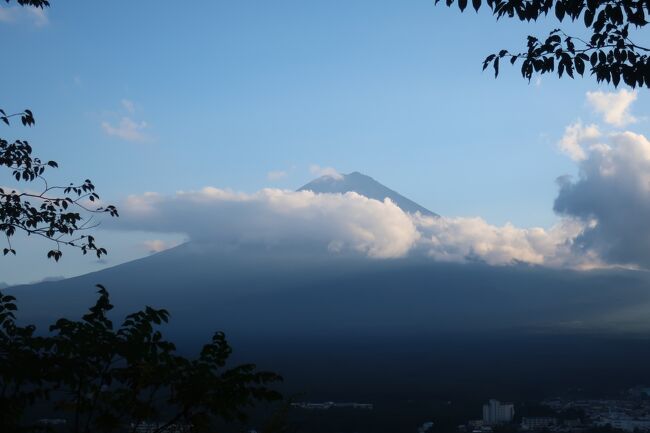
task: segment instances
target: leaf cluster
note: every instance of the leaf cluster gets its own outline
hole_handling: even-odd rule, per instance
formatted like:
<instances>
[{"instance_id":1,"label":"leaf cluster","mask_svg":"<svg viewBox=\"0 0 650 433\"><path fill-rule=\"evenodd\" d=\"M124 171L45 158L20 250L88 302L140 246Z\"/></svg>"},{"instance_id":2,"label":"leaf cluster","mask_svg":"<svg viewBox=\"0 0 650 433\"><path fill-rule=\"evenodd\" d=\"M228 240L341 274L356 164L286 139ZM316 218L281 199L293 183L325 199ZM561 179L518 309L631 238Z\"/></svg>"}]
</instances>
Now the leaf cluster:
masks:
<instances>
[{"instance_id":1,"label":"leaf cluster","mask_svg":"<svg viewBox=\"0 0 650 433\"><path fill-rule=\"evenodd\" d=\"M589 36L584 38L568 35L560 29L556 29L543 38L528 35L527 48L520 52L512 53L505 49L486 57L483 63L484 70L491 64L496 77L499 73L500 61L506 57L513 64L521 62L521 75L529 81L534 74L556 73L560 78L564 75L574 78L575 73L582 76L587 70L599 82L606 82L618 86L621 81L631 87L650 87L650 49L636 44L630 36L633 31L638 31L647 25L646 15L650 13L650 0L485 0L486 5L497 19L508 18L526 22L535 21L550 14L561 22L569 20L585 28ZM448 7L456 3L462 12L467 9L467 0L445 0ZM483 4L483 0L472 0L472 6L477 12Z\"/></svg>"},{"instance_id":2,"label":"leaf cluster","mask_svg":"<svg viewBox=\"0 0 650 433\"><path fill-rule=\"evenodd\" d=\"M195 360L178 355L174 344L164 338L159 328L169 320L169 312L149 307L127 316L120 326L115 328L108 315L113 306L105 288L99 285L98 300L80 320L60 319L50 327L50 336L37 338L34 326L21 327L16 324L14 297L0 295L0 408L0 431L31 431L32 425L24 419L25 410L35 403L51 403L56 411L69 419L70 432L92 432L135 431L143 422L156 420L159 433L176 423L191 426L192 431L207 431L215 419L245 420L247 408L260 401L272 402L281 399L281 395L268 386L281 380L277 374L258 370L253 363L227 367L232 350L223 333L217 332Z\"/></svg>"},{"instance_id":3,"label":"leaf cluster","mask_svg":"<svg viewBox=\"0 0 650 433\"><path fill-rule=\"evenodd\" d=\"M118 210L112 205L95 207L100 197L95 191L95 185L88 179L79 184L70 184L66 186L50 186L44 176L47 169L58 168L56 161L43 161L32 154L32 146L26 140L17 140L10 142L0 137L0 168L8 169L15 182L33 183L38 181L42 184L36 191L30 190L20 191L16 189L0 186L0 234L6 238L7 245L3 250L3 255L16 254L11 244L11 238L18 232L39 236L52 241L55 247L48 251L47 257L58 261L63 254L61 247L65 245L78 248L85 254L92 252L99 257L107 253L106 249L96 245L94 237L78 233L97 226L92 217L93 214L107 214L113 217L118 217ZM11 117L20 117L23 126L31 126L36 123L33 114L29 109L19 113L8 114L0 108L0 121L9 126Z\"/></svg>"}]
</instances>

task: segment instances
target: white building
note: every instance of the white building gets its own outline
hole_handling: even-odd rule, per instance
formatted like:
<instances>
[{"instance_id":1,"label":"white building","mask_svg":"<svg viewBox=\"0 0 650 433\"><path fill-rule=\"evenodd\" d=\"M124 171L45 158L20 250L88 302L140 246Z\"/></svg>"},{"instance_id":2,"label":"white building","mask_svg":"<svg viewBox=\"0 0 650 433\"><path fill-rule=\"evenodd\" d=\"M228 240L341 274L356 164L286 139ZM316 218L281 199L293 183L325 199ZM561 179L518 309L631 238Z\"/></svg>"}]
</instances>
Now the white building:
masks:
<instances>
[{"instance_id":1,"label":"white building","mask_svg":"<svg viewBox=\"0 0 650 433\"><path fill-rule=\"evenodd\" d=\"M487 425L503 424L512 422L514 415L514 405L511 403L507 403L501 404L498 400L490 399L488 403L483 406L483 422Z\"/></svg>"}]
</instances>

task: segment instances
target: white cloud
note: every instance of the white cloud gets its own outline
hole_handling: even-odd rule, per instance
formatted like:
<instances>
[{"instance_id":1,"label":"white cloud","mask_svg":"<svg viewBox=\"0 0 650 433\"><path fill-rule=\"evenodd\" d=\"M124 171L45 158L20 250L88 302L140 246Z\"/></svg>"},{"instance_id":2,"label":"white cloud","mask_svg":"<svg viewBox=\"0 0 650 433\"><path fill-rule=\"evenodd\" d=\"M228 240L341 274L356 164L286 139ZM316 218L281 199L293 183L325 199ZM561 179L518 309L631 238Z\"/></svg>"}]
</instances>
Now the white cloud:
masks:
<instances>
[{"instance_id":1,"label":"white cloud","mask_svg":"<svg viewBox=\"0 0 650 433\"><path fill-rule=\"evenodd\" d=\"M586 155L579 165L580 170L578 178L563 177L559 179L560 191L553 207L558 213L587 222L592 221L596 222L575 239L575 248L581 251L591 251L599 255L609 263L650 268L650 142L645 136L629 132L616 132L608 135L605 143L591 146Z\"/></svg>"},{"instance_id":2,"label":"white cloud","mask_svg":"<svg viewBox=\"0 0 650 433\"><path fill-rule=\"evenodd\" d=\"M578 121L566 127L564 135L558 143L558 148L572 159L576 161L584 160L586 157L585 149L583 148L583 144L590 143L597 139L602 135L598 127L593 124L584 126L582 122Z\"/></svg>"},{"instance_id":3,"label":"white cloud","mask_svg":"<svg viewBox=\"0 0 650 433\"><path fill-rule=\"evenodd\" d=\"M322 167L318 165L314 164L310 166L310 171L312 175L319 176L327 176L331 177L335 179L341 179L343 176L335 169L331 167Z\"/></svg>"},{"instance_id":4,"label":"white cloud","mask_svg":"<svg viewBox=\"0 0 650 433\"><path fill-rule=\"evenodd\" d=\"M2 6L0 9L0 22L7 23L18 23L22 21L29 21L34 27L43 27L49 23L48 15L45 9L29 6Z\"/></svg>"},{"instance_id":5,"label":"white cloud","mask_svg":"<svg viewBox=\"0 0 650 433\"><path fill-rule=\"evenodd\" d=\"M145 131L148 126L146 122L143 121L137 122L129 117L123 116L117 125L113 125L107 121L101 123L102 128L107 135L114 136L127 141L138 142L146 142L150 140L150 138Z\"/></svg>"},{"instance_id":6,"label":"white cloud","mask_svg":"<svg viewBox=\"0 0 650 433\"><path fill-rule=\"evenodd\" d=\"M529 228L519 228L509 223L502 226L491 225L481 218L445 218L418 217L417 225L423 239L420 243L431 257L439 261L460 262L470 260L479 260L492 265L500 265L521 262L541 265L579 267L585 266L593 261L572 256L570 240L582 233L584 224L570 219L564 220L548 230L539 227Z\"/></svg>"},{"instance_id":7,"label":"white cloud","mask_svg":"<svg viewBox=\"0 0 650 433\"><path fill-rule=\"evenodd\" d=\"M132 117L136 110L136 106L133 101L126 99L122 99L120 102L122 110L127 115L123 115L117 123L106 120L101 123L101 127L106 134L110 136L114 136L126 141L137 142L148 142L152 141L152 138L146 131L149 125L144 121L137 121ZM108 113L114 117L116 113Z\"/></svg>"},{"instance_id":8,"label":"white cloud","mask_svg":"<svg viewBox=\"0 0 650 433\"><path fill-rule=\"evenodd\" d=\"M196 192L180 192L173 196L163 196L153 193L129 197L121 207L122 221L121 227L163 232L183 232L195 241L273 246L278 245L290 245L315 246L323 250L354 251L376 258L401 257L408 253L418 239L419 235L411 218L389 200L383 202L369 199L356 193L336 194L316 194L310 191L295 192L275 189L265 189L253 194L244 194L208 187Z\"/></svg>"},{"instance_id":9,"label":"white cloud","mask_svg":"<svg viewBox=\"0 0 650 433\"><path fill-rule=\"evenodd\" d=\"M271 181L277 181L285 178L289 175L286 171L282 171L278 170L280 171L271 171L267 173L267 179Z\"/></svg>"},{"instance_id":10,"label":"white cloud","mask_svg":"<svg viewBox=\"0 0 650 433\"><path fill-rule=\"evenodd\" d=\"M617 92L604 92L600 91L592 92L587 92L586 96L588 102L596 112L602 114L605 122L618 127L622 127L628 124L638 121L629 111L630 106L637 98L637 92L622 89Z\"/></svg>"},{"instance_id":11,"label":"white cloud","mask_svg":"<svg viewBox=\"0 0 650 433\"><path fill-rule=\"evenodd\" d=\"M142 229L164 232L186 233L192 241L234 245L245 245L261 247L280 246L307 247L332 254L354 251L375 258L397 258L412 255L426 255L434 260L459 262L480 260L492 265L504 265L519 262L557 266L581 267L592 263L594 259L579 259L572 255L571 240L582 232L584 224L568 219L549 230L540 228L522 229L509 224L500 227L492 225L479 218L432 218L404 212L389 200L381 201L370 199L355 193L335 194L319 194L308 191L297 192L274 189L265 189L253 194L246 194L208 187L196 192L180 192L170 197L152 193L130 197L121 207L123 228L138 230Z\"/></svg>"}]
</instances>

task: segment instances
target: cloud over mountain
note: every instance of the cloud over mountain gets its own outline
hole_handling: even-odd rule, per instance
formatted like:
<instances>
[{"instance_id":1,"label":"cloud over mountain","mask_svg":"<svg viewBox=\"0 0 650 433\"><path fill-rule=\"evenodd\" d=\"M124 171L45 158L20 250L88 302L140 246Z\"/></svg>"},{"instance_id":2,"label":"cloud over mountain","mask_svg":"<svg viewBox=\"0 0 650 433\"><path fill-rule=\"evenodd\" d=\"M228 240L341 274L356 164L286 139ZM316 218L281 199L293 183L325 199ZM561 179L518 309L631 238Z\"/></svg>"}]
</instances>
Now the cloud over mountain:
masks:
<instances>
[{"instance_id":1,"label":"cloud over mountain","mask_svg":"<svg viewBox=\"0 0 650 433\"><path fill-rule=\"evenodd\" d=\"M178 232L187 234L192 241L223 242L241 244L277 245L282 244L318 244L331 251L353 250L377 258L399 257L406 254L419 238L419 234L411 218L389 200L384 201L372 200L352 192L344 194L316 194L310 191L293 192L275 189L265 189L253 194L243 194L210 187L198 191L178 193L170 197L151 193L139 196L131 196L122 207L124 216L125 227L166 232Z\"/></svg>"},{"instance_id":2,"label":"cloud over mountain","mask_svg":"<svg viewBox=\"0 0 650 433\"><path fill-rule=\"evenodd\" d=\"M265 189L253 194L244 194L208 187L199 191L181 192L169 197L153 193L130 197L122 206L123 215L121 228L141 229L187 234L192 241L266 246L289 245L310 246L331 254L353 251L375 258L395 258L417 255L426 256L439 261L483 261L494 266L522 262L560 266L576 262L570 257L570 239L576 236L583 227L579 224L562 223L548 231L542 228L522 229L509 224L500 227L489 224L480 218L450 218L425 216L419 213L412 214L405 212L388 199L382 201L368 198L354 192L321 194L310 191L292 191L273 189Z\"/></svg>"},{"instance_id":3,"label":"cloud over mountain","mask_svg":"<svg viewBox=\"0 0 650 433\"><path fill-rule=\"evenodd\" d=\"M575 257L571 252L571 243L573 238L582 232L583 224L569 219L564 220L547 230L539 227L527 228L519 228L509 223L502 226L491 225L481 218L446 218L416 217L419 230L422 236L421 246L434 260L458 262L470 260L479 260L491 265L500 265L518 262L554 266L586 267L595 265L596 257Z\"/></svg>"},{"instance_id":4,"label":"cloud over mountain","mask_svg":"<svg viewBox=\"0 0 650 433\"><path fill-rule=\"evenodd\" d=\"M503 265L521 262L558 267L585 268L617 265L650 268L650 141L642 135L610 128L638 121L629 110L637 93L621 91L617 92L587 92L587 101L603 118L602 124L575 122L568 126L558 144L559 148L577 163L578 177L563 176L558 179L559 191L553 210L561 217L552 228L522 228L509 224L495 226L478 217L462 218L440 217L361 173L340 174L335 169L312 166L312 172L322 176L296 191L265 189L252 194L236 193L212 187L166 196L153 193L130 197L123 205L123 228L185 234L194 242L211 242L265 246L301 246L335 254L351 251L380 259L413 256L425 256L437 261L457 262L480 261L492 265Z\"/></svg>"}]
</instances>

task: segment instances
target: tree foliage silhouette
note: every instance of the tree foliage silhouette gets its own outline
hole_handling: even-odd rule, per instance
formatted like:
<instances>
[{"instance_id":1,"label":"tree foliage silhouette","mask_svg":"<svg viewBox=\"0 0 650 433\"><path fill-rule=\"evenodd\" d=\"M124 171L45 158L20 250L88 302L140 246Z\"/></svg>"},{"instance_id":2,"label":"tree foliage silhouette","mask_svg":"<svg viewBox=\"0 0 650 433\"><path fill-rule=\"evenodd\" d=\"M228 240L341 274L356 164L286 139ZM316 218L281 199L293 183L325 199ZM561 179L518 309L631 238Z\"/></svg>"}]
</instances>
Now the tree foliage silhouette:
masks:
<instances>
[{"instance_id":1,"label":"tree foliage silhouette","mask_svg":"<svg viewBox=\"0 0 650 433\"><path fill-rule=\"evenodd\" d=\"M477 13L484 3L498 20L506 18L529 22L534 21L552 14L561 22L570 21L585 28L588 36L584 38L569 35L560 29L553 30L545 37L528 36L525 50L513 53L505 49L486 57L483 63L483 70L492 65L496 78L502 60L508 59L512 65L521 62L521 75L530 81L534 73L542 74L555 73L560 77L566 75L573 78L576 73L582 76L587 70L599 82L613 83L617 87L621 81L631 87L650 87L650 49L635 43L631 35L639 36L642 29L647 25L646 14L650 14L650 0L471 0L471 5ZM466 11L469 0L445 0L447 7L456 3L461 11Z\"/></svg>"},{"instance_id":2,"label":"tree foliage silhouette","mask_svg":"<svg viewBox=\"0 0 650 433\"><path fill-rule=\"evenodd\" d=\"M271 402L281 399L281 394L267 386L282 380L277 374L258 370L252 363L228 367L227 362L232 350L223 333L217 332L195 360L178 355L175 345L164 338L159 328L169 320L169 312L149 307L127 316L116 330L108 314L113 307L106 289L98 284L98 300L80 320L59 319L51 328L49 336L35 336L35 326L18 326L15 314L17 310L14 297L0 294L0 408L0 432L33 431L38 427L24 420L25 411L35 404L49 404L54 411L69 419L69 431L76 433L134 431L145 421L158 420L158 433L179 422L190 427L193 432L208 431L215 419L243 421L247 419L245 409L258 402Z\"/></svg>"},{"instance_id":3,"label":"tree foliage silhouette","mask_svg":"<svg viewBox=\"0 0 650 433\"><path fill-rule=\"evenodd\" d=\"M3 249L3 255L16 254L10 239L18 232L45 238L54 244L54 248L47 252L48 257L58 261L63 254L61 247L65 245L78 248L84 253L93 252L99 257L108 251L97 245L93 236L79 233L98 226L91 214L104 213L114 217L119 215L114 205L92 207L99 199L93 183L87 178L83 183L64 186L49 185L44 175L47 169L59 167L55 161L44 162L32 155L32 146L25 140L10 141L0 137L0 167L8 170L15 181L27 183L42 182L39 190L35 192L27 187L23 190L0 186L0 234L6 238L6 245ZM28 110L13 114L8 114L0 108L0 121L9 126L11 117L19 117L24 126L33 126L35 122L32 112Z\"/></svg>"}]
</instances>

